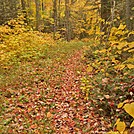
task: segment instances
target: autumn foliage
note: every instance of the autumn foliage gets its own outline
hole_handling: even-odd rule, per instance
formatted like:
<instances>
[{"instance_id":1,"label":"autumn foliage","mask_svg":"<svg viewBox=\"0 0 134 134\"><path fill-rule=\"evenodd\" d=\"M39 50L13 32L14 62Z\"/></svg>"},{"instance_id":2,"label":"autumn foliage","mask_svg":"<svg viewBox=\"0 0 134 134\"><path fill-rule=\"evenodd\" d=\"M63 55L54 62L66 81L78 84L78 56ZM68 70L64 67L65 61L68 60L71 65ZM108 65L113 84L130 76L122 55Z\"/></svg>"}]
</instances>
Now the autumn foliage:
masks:
<instances>
[{"instance_id":1,"label":"autumn foliage","mask_svg":"<svg viewBox=\"0 0 134 134\"><path fill-rule=\"evenodd\" d=\"M128 27L129 20L125 25L124 17L120 18L121 14L121 9L117 9L122 6L117 1L118 7L113 4L110 10L107 8L112 13L109 21L109 16L102 15L104 6L103 4L109 4L110 1L106 1L109 3L102 3L105 1L88 1L84 0L80 1L61 1L49 1L45 2L40 5L39 1L32 1L30 6L30 1L21 1L25 9L14 18L0 25L0 110L0 133L5 134L9 133L40 134L48 133L49 134L72 134L76 133L81 134L99 133L118 134L130 134L134 132L134 42L132 39L134 31ZM42 5L46 3L46 7ZM117 10L120 12L113 12Z\"/></svg>"}]
</instances>

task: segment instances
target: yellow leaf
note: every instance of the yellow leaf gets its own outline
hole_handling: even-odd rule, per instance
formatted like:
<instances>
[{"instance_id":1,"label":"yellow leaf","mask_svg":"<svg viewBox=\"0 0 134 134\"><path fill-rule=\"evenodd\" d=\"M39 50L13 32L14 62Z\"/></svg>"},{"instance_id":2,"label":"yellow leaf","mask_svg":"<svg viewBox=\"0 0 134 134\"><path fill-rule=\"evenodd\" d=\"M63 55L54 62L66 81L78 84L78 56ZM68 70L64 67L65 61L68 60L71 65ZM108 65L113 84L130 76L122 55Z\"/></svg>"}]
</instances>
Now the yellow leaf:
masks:
<instances>
[{"instance_id":1,"label":"yellow leaf","mask_svg":"<svg viewBox=\"0 0 134 134\"><path fill-rule=\"evenodd\" d=\"M122 131L123 133L126 127L125 123L120 121L120 122L117 123L117 127L115 128L121 133Z\"/></svg>"},{"instance_id":2,"label":"yellow leaf","mask_svg":"<svg viewBox=\"0 0 134 134\"><path fill-rule=\"evenodd\" d=\"M126 130L122 133L125 134L129 134L127 130Z\"/></svg>"},{"instance_id":3,"label":"yellow leaf","mask_svg":"<svg viewBox=\"0 0 134 134\"><path fill-rule=\"evenodd\" d=\"M94 71L93 70L93 67L89 65L88 66L87 71L90 72Z\"/></svg>"},{"instance_id":4,"label":"yellow leaf","mask_svg":"<svg viewBox=\"0 0 134 134\"><path fill-rule=\"evenodd\" d=\"M120 70L124 69L125 67L125 65L123 64L121 64L116 66L113 68Z\"/></svg>"},{"instance_id":5,"label":"yellow leaf","mask_svg":"<svg viewBox=\"0 0 134 134\"><path fill-rule=\"evenodd\" d=\"M134 127L134 121L133 121L130 126L130 128Z\"/></svg>"},{"instance_id":6,"label":"yellow leaf","mask_svg":"<svg viewBox=\"0 0 134 134\"><path fill-rule=\"evenodd\" d=\"M103 69L101 69L101 72L105 72L105 70Z\"/></svg>"},{"instance_id":7,"label":"yellow leaf","mask_svg":"<svg viewBox=\"0 0 134 134\"><path fill-rule=\"evenodd\" d=\"M119 28L117 28L121 30L125 29L126 25L120 24Z\"/></svg>"},{"instance_id":8,"label":"yellow leaf","mask_svg":"<svg viewBox=\"0 0 134 134\"><path fill-rule=\"evenodd\" d=\"M122 108L122 107L124 103L119 103L118 106L118 108Z\"/></svg>"},{"instance_id":9,"label":"yellow leaf","mask_svg":"<svg viewBox=\"0 0 134 134\"><path fill-rule=\"evenodd\" d=\"M112 60L113 63L117 63L118 61L117 59L116 61L114 57Z\"/></svg>"},{"instance_id":10,"label":"yellow leaf","mask_svg":"<svg viewBox=\"0 0 134 134\"><path fill-rule=\"evenodd\" d=\"M126 112L134 118L134 102L130 104L125 104L124 107L123 107Z\"/></svg>"},{"instance_id":11,"label":"yellow leaf","mask_svg":"<svg viewBox=\"0 0 134 134\"><path fill-rule=\"evenodd\" d=\"M118 46L117 44L117 47L119 50L126 46L127 44L123 42L121 44L120 42Z\"/></svg>"},{"instance_id":12,"label":"yellow leaf","mask_svg":"<svg viewBox=\"0 0 134 134\"><path fill-rule=\"evenodd\" d=\"M134 52L134 49L130 49L132 50L128 50L128 52Z\"/></svg>"},{"instance_id":13,"label":"yellow leaf","mask_svg":"<svg viewBox=\"0 0 134 134\"><path fill-rule=\"evenodd\" d=\"M129 62L134 63L134 58L129 58L124 62Z\"/></svg>"},{"instance_id":14,"label":"yellow leaf","mask_svg":"<svg viewBox=\"0 0 134 134\"><path fill-rule=\"evenodd\" d=\"M102 53L106 53L107 50L105 49L103 49L98 52Z\"/></svg>"},{"instance_id":15,"label":"yellow leaf","mask_svg":"<svg viewBox=\"0 0 134 134\"><path fill-rule=\"evenodd\" d=\"M129 69L133 69L134 67L134 65L132 64L127 64L127 66Z\"/></svg>"},{"instance_id":16,"label":"yellow leaf","mask_svg":"<svg viewBox=\"0 0 134 134\"><path fill-rule=\"evenodd\" d=\"M130 43L129 42L128 47L129 49L134 48L134 42Z\"/></svg>"},{"instance_id":17,"label":"yellow leaf","mask_svg":"<svg viewBox=\"0 0 134 134\"><path fill-rule=\"evenodd\" d=\"M119 120L118 118L114 126L118 124L120 122L120 118Z\"/></svg>"}]
</instances>

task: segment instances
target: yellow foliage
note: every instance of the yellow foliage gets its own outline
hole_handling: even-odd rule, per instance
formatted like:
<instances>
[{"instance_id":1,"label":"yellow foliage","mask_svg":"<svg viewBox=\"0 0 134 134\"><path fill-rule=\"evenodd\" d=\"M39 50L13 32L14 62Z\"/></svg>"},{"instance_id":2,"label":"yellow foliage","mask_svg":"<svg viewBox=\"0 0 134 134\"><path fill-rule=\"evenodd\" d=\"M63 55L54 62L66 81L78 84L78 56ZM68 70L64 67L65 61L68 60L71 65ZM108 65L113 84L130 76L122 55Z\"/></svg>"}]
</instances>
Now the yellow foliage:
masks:
<instances>
[{"instance_id":1,"label":"yellow foliage","mask_svg":"<svg viewBox=\"0 0 134 134\"><path fill-rule=\"evenodd\" d=\"M126 25L120 24L119 28L117 29L121 30L124 30L126 27Z\"/></svg>"},{"instance_id":2,"label":"yellow foliage","mask_svg":"<svg viewBox=\"0 0 134 134\"><path fill-rule=\"evenodd\" d=\"M46 50L47 46L47 45L51 45L50 46L55 44L51 34L46 34L38 32L31 31L27 31L27 29L22 26L19 26L18 28L18 23L24 24L22 23L24 22L11 21L10 23L16 27L12 29L10 27L6 26L0 26L0 31L1 39L0 37L1 42L0 47L0 62L1 66L5 66L5 64L10 64L14 59L14 62L21 59L22 61L26 59L30 59L30 58L38 56L41 53Z\"/></svg>"},{"instance_id":3,"label":"yellow foliage","mask_svg":"<svg viewBox=\"0 0 134 134\"><path fill-rule=\"evenodd\" d=\"M126 112L134 118L134 101L133 103L123 105L125 106L123 107Z\"/></svg>"},{"instance_id":4,"label":"yellow foliage","mask_svg":"<svg viewBox=\"0 0 134 134\"><path fill-rule=\"evenodd\" d=\"M127 64L127 67L130 69L134 69L134 65L132 64Z\"/></svg>"},{"instance_id":5,"label":"yellow foliage","mask_svg":"<svg viewBox=\"0 0 134 134\"><path fill-rule=\"evenodd\" d=\"M106 53L108 51L105 49L103 49L98 52L102 53Z\"/></svg>"},{"instance_id":6,"label":"yellow foliage","mask_svg":"<svg viewBox=\"0 0 134 134\"><path fill-rule=\"evenodd\" d=\"M125 131L126 125L124 122L120 121L120 119L118 119L115 124L116 125L116 129L121 133L123 133Z\"/></svg>"},{"instance_id":7,"label":"yellow foliage","mask_svg":"<svg viewBox=\"0 0 134 134\"><path fill-rule=\"evenodd\" d=\"M87 70L87 72L92 72L93 71L93 67L90 65L88 65Z\"/></svg>"},{"instance_id":8,"label":"yellow foliage","mask_svg":"<svg viewBox=\"0 0 134 134\"><path fill-rule=\"evenodd\" d=\"M125 104L123 103L119 103L118 106L118 108L123 108L121 107Z\"/></svg>"},{"instance_id":9,"label":"yellow foliage","mask_svg":"<svg viewBox=\"0 0 134 134\"><path fill-rule=\"evenodd\" d=\"M126 67L125 66L124 64L120 64L114 67L114 68L118 70L122 70Z\"/></svg>"},{"instance_id":10,"label":"yellow foliage","mask_svg":"<svg viewBox=\"0 0 134 134\"><path fill-rule=\"evenodd\" d=\"M128 45L127 44L126 42L120 42L117 46L117 47L119 50Z\"/></svg>"}]
</instances>

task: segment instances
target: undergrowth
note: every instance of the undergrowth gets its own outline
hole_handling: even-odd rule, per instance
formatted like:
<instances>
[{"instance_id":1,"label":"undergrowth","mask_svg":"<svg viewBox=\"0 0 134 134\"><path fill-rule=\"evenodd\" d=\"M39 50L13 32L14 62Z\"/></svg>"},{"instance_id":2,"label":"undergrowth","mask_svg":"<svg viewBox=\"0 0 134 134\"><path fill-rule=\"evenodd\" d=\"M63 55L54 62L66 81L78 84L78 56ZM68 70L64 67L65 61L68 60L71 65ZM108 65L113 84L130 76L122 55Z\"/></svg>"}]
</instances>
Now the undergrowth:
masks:
<instances>
[{"instance_id":1,"label":"undergrowth","mask_svg":"<svg viewBox=\"0 0 134 134\"><path fill-rule=\"evenodd\" d=\"M111 129L115 126L113 130L117 130L119 133L124 131L133 127L131 124L133 120L133 117L132 119L134 113L125 112L121 109L116 108L120 102L125 102L129 104L130 103L134 101L133 95L134 95L134 61L134 54L133 52L134 42L127 42L126 37L127 37L131 34L133 34L133 32L129 33L125 28L126 26L122 24L121 23L119 27L112 27L111 32L107 42L102 42L102 44L100 44L96 42L88 48L85 52L85 56L83 59L86 63L88 67L87 68L88 75L87 75L81 79L82 84L81 85L81 89L85 95L85 99L91 101L91 105L90 107L95 110L97 115L101 117L105 117L105 121L111 122ZM129 109L133 110L131 104L128 109ZM115 125L115 123L118 118L118 122ZM120 124L122 120L123 124ZM119 121L120 118L121 121ZM122 127L123 129L120 128Z\"/></svg>"},{"instance_id":2,"label":"undergrowth","mask_svg":"<svg viewBox=\"0 0 134 134\"><path fill-rule=\"evenodd\" d=\"M42 33L37 31L33 31L27 28L27 26L24 22L24 20L23 16L19 16L16 20L11 20L4 25L0 26L0 33L1 37L0 40L0 65L1 63L0 70L0 84L1 86L12 85L17 79L20 75L25 76L25 74L32 70L32 67L37 65L38 66L42 66L46 67L49 66L53 66L53 61L61 61L66 58L77 49L79 49L83 46L83 42L78 42L73 41L69 43L68 43L64 41L62 42L58 41L54 41L51 34ZM28 81L30 82L30 77ZM33 76L28 76L31 77L35 77ZM25 71L24 75L23 71Z\"/></svg>"}]
</instances>

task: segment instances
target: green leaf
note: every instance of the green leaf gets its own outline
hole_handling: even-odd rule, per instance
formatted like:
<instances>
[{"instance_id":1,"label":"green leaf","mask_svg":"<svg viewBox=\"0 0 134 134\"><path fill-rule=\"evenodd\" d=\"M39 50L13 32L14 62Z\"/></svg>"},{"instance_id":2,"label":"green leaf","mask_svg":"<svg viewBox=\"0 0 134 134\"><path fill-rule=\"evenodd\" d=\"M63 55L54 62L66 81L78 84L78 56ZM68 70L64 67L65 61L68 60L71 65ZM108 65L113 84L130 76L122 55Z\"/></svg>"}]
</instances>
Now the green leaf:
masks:
<instances>
[{"instance_id":1,"label":"green leaf","mask_svg":"<svg viewBox=\"0 0 134 134\"><path fill-rule=\"evenodd\" d=\"M12 120L12 118L10 118L5 120L1 123L4 125L8 125Z\"/></svg>"}]
</instances>

